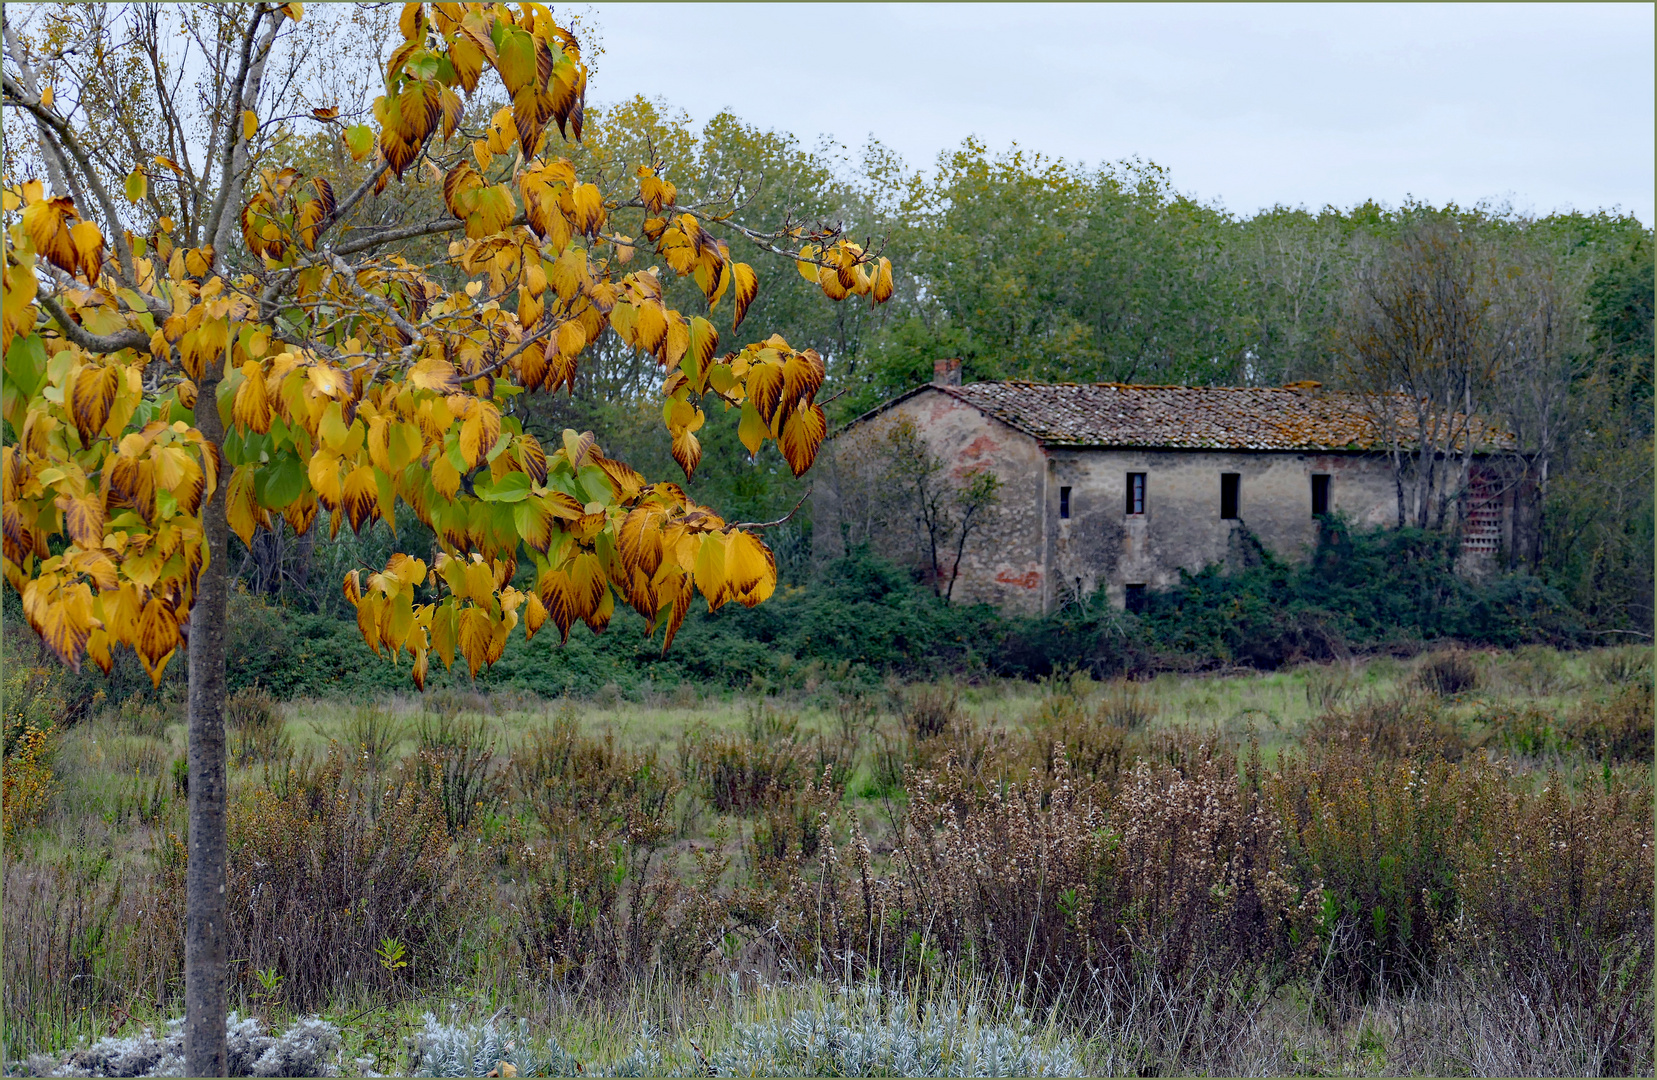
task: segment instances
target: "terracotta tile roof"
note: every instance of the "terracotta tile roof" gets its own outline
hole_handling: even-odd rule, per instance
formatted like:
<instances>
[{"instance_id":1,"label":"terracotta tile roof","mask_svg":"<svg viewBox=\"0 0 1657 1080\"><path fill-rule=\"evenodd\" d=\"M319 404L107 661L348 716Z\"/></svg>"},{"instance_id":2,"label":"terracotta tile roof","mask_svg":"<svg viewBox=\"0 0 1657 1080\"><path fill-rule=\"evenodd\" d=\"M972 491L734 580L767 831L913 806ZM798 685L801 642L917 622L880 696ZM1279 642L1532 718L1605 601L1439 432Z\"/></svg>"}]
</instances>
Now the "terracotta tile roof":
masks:
<instances>
[{"instance_id":1,"label":"terracotta tile roof","mask_svg":"<svg viewBox=\"0 0 1657 1080\"><path fill-rule=\"evenodd\" d=\"M1049 384L1009 381L925 386L953 396L1049 445L1248 450L1380 450L1386 448L1358 395L1309 387L1295 388L1152 386L1113 384ZM1508 432L1475 418L1476 443L1482 448L1512 450L1515 442ZM1401 414L1408 416L1409 399L1399 396Z\"/></svg>"}]
</instances>

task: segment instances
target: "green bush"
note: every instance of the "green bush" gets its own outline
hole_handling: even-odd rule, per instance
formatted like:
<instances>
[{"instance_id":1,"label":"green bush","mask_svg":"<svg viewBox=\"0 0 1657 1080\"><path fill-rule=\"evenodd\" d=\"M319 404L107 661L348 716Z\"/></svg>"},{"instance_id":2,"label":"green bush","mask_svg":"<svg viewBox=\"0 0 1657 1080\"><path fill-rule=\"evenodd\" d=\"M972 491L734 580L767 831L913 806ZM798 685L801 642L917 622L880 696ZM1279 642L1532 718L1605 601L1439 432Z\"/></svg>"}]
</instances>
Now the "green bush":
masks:
<instances>
[{"instance_id":1,"label":"green bush","mask_svg":"<svg viewBox=\"0 0 1657 1080\"><path fill-rule=\"evenodd\" d=\"M544 698L595 694L608 687L631 700L684 685L761 691L812 691L828 681L844 689L874 690L887 677L996 674L1035 679L1062 670L1085 670L1097 679L1161 669L1200 669L1242 664L1265 668L1389 647L1417 649L1423 641L1448 640L1507 647L1531 643L1573 645L1585 639L1580 620L1552 589L1523 574L1475 584L1454 573L1454 544L1446 537L1417 530L1354 531L1337 520L1325 526L1307 562L1293 565L1248 542L1237 566L1213 565L1150 597L1136 616L1114 608L1102 592L1037 618L1009 616L984 605L950 605L895 566L861 549L825 566L807 586L785 587L755 610L728 604L715 613L695 604L667 653L635 612L619 609L606 633L597 635L578 625L563 645L550 631L530 641L514 634L501 660L474 680L461 664L451 671L433 664L427 687L434 691L529 693ZM231 689L259 687L279 700L310 696L359 698L410 689L409 668L370 651L354 623L332 611L277 604L239 588L231 594ZM118 656L111 680L90 669L64 683L71 718L90 707L99 688L111 699L179 697L186 665L176 657L157 693L129 653Z\"/></svg>"}]
</instances>

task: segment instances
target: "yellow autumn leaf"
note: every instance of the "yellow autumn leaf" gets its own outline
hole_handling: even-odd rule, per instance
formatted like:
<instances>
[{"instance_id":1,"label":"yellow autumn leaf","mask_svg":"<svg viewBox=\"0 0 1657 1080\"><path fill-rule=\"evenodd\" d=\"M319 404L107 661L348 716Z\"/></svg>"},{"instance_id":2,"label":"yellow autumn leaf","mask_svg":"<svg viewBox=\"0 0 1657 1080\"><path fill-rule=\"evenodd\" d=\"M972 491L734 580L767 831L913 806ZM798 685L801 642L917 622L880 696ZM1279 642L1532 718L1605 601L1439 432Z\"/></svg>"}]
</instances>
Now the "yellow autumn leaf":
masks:
<instances>
[{"instance_id":1,"label":"yellow autumn leaf","mask_svg":"<svg viewBox=\"0 0 1657 1080\"><path fill-rule=\"evenodd\" d=\"M255 498L253 466L244 464L235 468L226 492L225 512L230 527L246 546L251 544L254 532L259 522L259 509Z\"/></svg>"},{"instance_id":2,"label":"yellow autumn leaf","mask_svg":"<svg viewBox=\"0 0 1657 1080\"><path fill-rule=\"evenodd\" d=\"M714 611L726 601L728 593L728 581L726 569L727 542L724 534L713 532L703 535L695 563L694 574L696 583L708 602L710 611Z\"/></svg>"}]
</instances>

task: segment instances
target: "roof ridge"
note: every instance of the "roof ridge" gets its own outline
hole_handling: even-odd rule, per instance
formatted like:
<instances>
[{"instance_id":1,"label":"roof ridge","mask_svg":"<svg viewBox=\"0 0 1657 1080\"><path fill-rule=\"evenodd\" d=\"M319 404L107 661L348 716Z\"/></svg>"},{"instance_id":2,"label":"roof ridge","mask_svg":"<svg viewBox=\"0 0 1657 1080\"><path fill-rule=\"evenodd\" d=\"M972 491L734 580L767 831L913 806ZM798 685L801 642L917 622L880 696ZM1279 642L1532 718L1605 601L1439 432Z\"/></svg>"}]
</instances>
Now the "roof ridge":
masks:
<instances>
[{"instance_id":1,"label":"roof ridge","mask_svg":"<svg viewBox=\"0 0 1657 1080\"><path fill-rule=\"evenodd\" d=\"M945 389L957 390L975 387L1003 386L1041 388L1055 387L1074 388L1103 388L1121 390L1176 390L1303 394L1302 388L1290 386L1261 386L1197 384L1143 384L1108 381L1081 382L1067 381L1042 381L1027 379L992 379L941 387ZM1318 396L1333 395L1352 395L1353 391L1323 387L1317 391Z\"/></svg>"}]
</instances>

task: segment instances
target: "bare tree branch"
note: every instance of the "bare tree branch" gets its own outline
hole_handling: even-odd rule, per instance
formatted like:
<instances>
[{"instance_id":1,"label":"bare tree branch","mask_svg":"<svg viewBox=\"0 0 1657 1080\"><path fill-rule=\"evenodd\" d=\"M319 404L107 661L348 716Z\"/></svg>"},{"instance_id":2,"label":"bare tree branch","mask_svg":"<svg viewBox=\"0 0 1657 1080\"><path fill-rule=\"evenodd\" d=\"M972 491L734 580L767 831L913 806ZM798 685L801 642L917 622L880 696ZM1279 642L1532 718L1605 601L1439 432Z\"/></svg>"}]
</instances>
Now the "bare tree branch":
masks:
<instances>
[{"instance_id":1,"label":"bare tree branch","mask_svg":"<svg viewBox=\"0 0 1657 1080\"><path fill-rule=\"evenodd\" d=\"M37 292L37 300L52 317L65 337L76 345L93 352L107 354L118 352L125 349L133 349L149 354L151 336L136 328L129 328L110 335L98 335L90 333L73 320L54 297L43 289Z\"/></svg>"},{"instance_id":2,"label":"bare tree branch","mask_svg":"<svg viewBox=\"0 0 1657 1080\"><path fill-rule=\"evenodd\" d=\"M809 484L806 489L794 506L788 513L777 519L767 522L740 522L727 525L724 531L729 531L733 529L744 529L753 530L773 528L783 525L793 518L809 498L813 489Z\"/></svg>"},{"instance_id":3,"label":"bare tree branch","mask_svg":"<svg viewBox=\"0 0 1657 1080\"><path fill-rule=\"evenodd\" d=\"M17 107L21 107L35 117L47 142L61 152L66 149L80 167L105 218L104 233L113 243L119 259L117 275L128 288L136 285L132 251L120 218L115 209L114 203L83 148L66 121L41 103L39 95L29 96L9 74L0 74L0 89Z\"/></svg>"}]
</instances>

